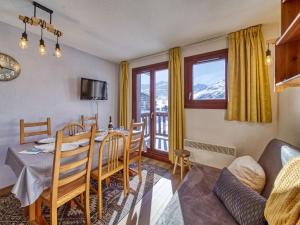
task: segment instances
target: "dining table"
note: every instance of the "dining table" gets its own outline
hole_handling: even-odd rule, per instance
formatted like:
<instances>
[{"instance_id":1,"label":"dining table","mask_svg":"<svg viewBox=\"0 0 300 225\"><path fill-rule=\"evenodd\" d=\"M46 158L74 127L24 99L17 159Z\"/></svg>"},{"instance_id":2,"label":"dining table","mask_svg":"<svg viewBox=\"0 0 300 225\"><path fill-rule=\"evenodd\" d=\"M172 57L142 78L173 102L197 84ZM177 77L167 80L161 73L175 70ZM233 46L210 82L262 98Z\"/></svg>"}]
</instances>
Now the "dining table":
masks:
<instances>
[{"instance_id":1,"label":"dining table","mask_svg":"<svg viewBox=\"0 0 300 225\"><path fill-rule=\"evenodd\" d=\"M13 146L8 148L7 154L5 162L13 170L17 177L17 180L11 191L20 202L22 207L29 206L29 222L35 221L35 215L36 208L35 203L44 190L50 187L52 178L52 173L54 156L53 152L40 152L37 154L23 154L28 150L33 149L38 144L34 143L29 143L27 144L21 144ZM92 163L92 169L98 168L99 152L100 144L107 134L103 133L102 135L97 134L95 140ZM103 163L107 162L107 152L103 152ZM120 145L119 152L120 157L123 153L122 145ZM126 131L122 131L127 137L128 132ZM72 158L68 159L68 160L72 161Z\"/></svg>"}]
</instances>

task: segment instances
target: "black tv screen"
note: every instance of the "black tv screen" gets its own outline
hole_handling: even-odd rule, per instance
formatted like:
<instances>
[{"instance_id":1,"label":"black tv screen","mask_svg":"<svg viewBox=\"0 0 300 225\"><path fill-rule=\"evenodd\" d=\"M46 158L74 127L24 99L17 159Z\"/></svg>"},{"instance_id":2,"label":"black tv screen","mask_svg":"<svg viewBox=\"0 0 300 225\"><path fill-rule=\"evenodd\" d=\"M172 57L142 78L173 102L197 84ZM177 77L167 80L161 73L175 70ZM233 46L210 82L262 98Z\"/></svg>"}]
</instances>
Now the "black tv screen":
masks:
<instances>
[{"instance_id":1,"label":"black tv screen","mask_svg":"<svg viewBox=\"0 0 300 225\"><path fill-rule=\"evenodd\" d=\"M85 78L81 78L81 92L80 99L83 100L106 100L108 99L107 88L107 82L98 80L89 79Z\"/></svg>"}]
</instances>

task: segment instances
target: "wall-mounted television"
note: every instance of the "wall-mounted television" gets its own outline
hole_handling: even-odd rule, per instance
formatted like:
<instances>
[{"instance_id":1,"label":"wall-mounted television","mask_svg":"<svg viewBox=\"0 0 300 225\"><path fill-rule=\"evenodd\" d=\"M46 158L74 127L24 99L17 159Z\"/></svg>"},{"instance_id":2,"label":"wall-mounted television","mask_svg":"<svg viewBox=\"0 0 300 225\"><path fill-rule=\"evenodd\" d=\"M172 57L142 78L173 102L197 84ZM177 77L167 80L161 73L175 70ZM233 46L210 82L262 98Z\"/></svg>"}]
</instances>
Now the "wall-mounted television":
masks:
<instances>
[{"instance_id":1,"label":"wall-mounted television","mask_svg":"<svg viewBox=\"0 0 300 225\"><path fill-rule=\"evenodd\" d=\"M103 81L85 78L81 78L81 90L80 99L83 100L107 100L108 98L108 87L107 82Z\"/></svg>"}]
</instances>

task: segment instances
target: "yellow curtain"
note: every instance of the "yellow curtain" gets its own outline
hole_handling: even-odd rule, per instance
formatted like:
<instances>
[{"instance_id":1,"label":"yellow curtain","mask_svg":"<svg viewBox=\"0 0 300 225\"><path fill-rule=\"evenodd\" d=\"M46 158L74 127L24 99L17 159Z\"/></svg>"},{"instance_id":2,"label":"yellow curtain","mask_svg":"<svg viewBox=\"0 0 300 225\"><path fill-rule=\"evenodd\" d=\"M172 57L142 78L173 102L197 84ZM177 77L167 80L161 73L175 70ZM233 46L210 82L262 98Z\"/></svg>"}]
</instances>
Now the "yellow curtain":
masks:
<instances>
[{"instance_id":1,"label":"yellow curtain","mask_svg":"<svg viewBox=\"0 0 300 225\"><path fill-rule=\"evenodd\" d=\"M120 73L119 78L120 76L120 83L119 81L120 86L119 91L119 126L124 126L122 127L127 128L128 124L128 84L129 68L129 64L127 61L123 61L120 65Z\"/></svg>"},{"instance_id":2,"label":"yellow curtain","mask_svg":"<svg viewBox=\"0 0 300 225\"><path fill-rule=\"evenodd\" d=\"M257 26L251 27L240 31L229 34L228 45L229 45L228 56L228 99L227 120L232 120L263 123L268 123L272 122L272 112L271 105L270 88L268 70L266 63L265 48L265 44L261 28L261 24Z\"/></svg>"},{"instance_id":3,"label":"yellow curtain","mask_svg":"<svg viewBox=\"0 0 300 225\"><path fill-rule=\"evenodd\" d=\"M174 48L169 50L169 119L168 123L169 123L168 129L169 135L169 160L174 163L174 149L183 149L184 133L184 112L183 89L183 84L181 62L181 48Z\"/></svg>"}]
</instances>

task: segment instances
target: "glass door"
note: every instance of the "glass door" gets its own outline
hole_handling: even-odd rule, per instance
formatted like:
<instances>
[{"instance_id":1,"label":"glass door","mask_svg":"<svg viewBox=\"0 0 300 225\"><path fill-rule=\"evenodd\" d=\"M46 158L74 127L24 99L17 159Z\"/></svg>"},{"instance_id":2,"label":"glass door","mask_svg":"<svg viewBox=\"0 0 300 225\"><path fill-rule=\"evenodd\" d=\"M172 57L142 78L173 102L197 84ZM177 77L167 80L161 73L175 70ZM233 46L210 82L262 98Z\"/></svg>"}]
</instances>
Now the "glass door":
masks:
<instances>
[{"instance_id":1,"label":"glass door","mask_svg":"<svg viewBox=\"0 0 300 225\"><path fill-rule=\"evenodd\" d=\"M133 69L133 97L132 106L133 118L136 121L146 121L145 136L145 143L147 147L147 154L167 158L168 148L168 77L168 62Z\"/></svg>"},{"instance_id":2,"label":"glass door","mask_svg":"<svg viewBox=\"0 0 300 225\"><path fill-rule=\"evenodd\" d=\"M164 69L162 70L156 70L154 74L155 76L155 83L154 88L155 100L154 105L155 103L154 112L154 133L155 149L159 151L168 152L168 69Z\"/></svg>"}]
</instances>

